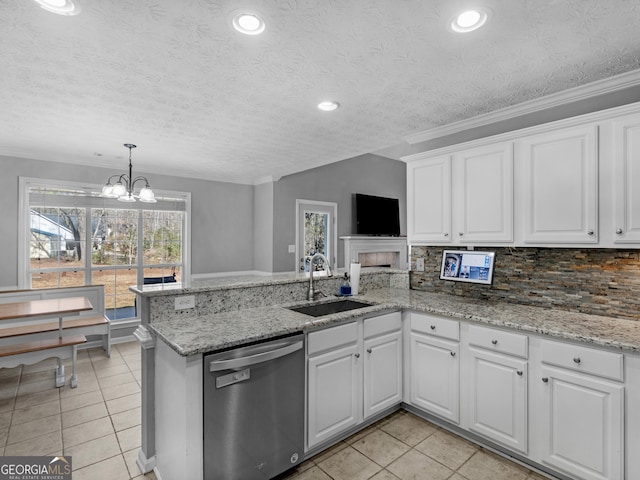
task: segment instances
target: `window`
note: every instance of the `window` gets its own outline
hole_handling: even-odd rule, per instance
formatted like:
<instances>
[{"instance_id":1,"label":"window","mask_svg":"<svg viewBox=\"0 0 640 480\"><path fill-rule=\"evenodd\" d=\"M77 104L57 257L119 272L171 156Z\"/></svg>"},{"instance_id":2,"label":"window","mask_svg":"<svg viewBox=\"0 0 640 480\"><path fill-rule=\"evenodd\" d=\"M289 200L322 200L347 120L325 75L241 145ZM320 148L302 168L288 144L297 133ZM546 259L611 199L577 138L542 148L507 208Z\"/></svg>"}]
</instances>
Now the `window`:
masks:
<instances>
[{"instance_id":1,"label":"window","mask_svg":"<svg viewBox=\"0 0 640 480\"><path fill-rule=\"evenodd\" d=\"M297 234L296 249L298 261L297 270L308 272L309 268L308 257L316 253L322 253L329 260L331 268L336 268L335 244L337 244L336 231L337 203L332 203L297 199L296 204L296 214ZM318 259L313 269L326 269L322 261Z\"/></svg>"},{"instance_id":2,"label":"window","mask_svg":"<svg viewBox=\"0 0 640 480\"><path fill-rule=\"evenodd\" d=\"M106 313L113 321L137 318L135 294L128 289L132 285L184 282L188 279L187 264L188 251L187 232L190 194L174 192L158 192L156 204L141 203L127 204L98 196L102 186L81 186L70 183L21 178L21 220L24 224L20 230L25 239L21 244L24 250L21 254L21 286L25 288L40 288L94 284L104 284Z\"/></svg>"}]
</instances>

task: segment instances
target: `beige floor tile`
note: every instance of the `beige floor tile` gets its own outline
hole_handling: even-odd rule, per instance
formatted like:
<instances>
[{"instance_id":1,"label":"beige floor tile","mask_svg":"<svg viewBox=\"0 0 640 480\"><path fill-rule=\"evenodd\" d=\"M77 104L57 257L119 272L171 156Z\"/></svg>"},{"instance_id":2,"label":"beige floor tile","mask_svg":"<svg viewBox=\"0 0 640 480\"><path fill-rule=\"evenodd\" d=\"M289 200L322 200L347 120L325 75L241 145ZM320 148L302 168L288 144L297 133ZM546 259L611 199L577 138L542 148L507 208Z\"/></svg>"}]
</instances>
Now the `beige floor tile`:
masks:
<instances>
[{"instance_id":1,"label":"beige floor tile","mask_svg":"<svg viewBox=\"0 0 640 480\"><path fill-rule=\"evenodd\" d=\"M56 399L49 402L31 406L21 409L14 410L11 422L12 426L17 424L51 416L57 414L61 413L60 406L60 399Z\"/></svg>"},{"instance_id":2,"label":"beige floor tile","mask_svg":"<svg viewBox=\"0 0 640 480\"><path fill-rule=\"evenodd\" d=\"M109 357L103 357L95 359L92 359L92 364L95 370L98 371L109 368L119 366L126 365L126 363L121 355L117 354L112 354L112 357L108 358Z\"/></svg>"},{"instance_id":3,"label":"beige floor tile","mask_svg":"<svg viewBox=\"0 0 640 480\"><path fill-rule=\"evenodd\" d=\"M99 389L81 394L72 396L67 396L61 397L61 408L63 412L77 409L82 407L104 402L104 400Z\"/></svg>"},{"instance_id":4,"label":"beige floor tile","mask_svg":"<svg viewBox=\"0 0 640 480\"><path fill-rule=\"evenodd\" d=\"M288 480L331 480L332 478L319 468L319 467L315 465L301 472L295 472L290 476L284 477Z\"/></svg>"},{"instance_id":5,"label":"beige floor tile","mask_svg":"<svg viewBox=\"0 0 640 480\"><path fill-rule=\"evenodd\" d=\"M129 355L141 355L141 347L139 342L134 341L132 342L128 342L114 345L112 348L115 348L122 356Z\"/></svg>"},{"instance_id":6,"label":"beige floor tile","mask_svg":"<svg viewBox=\"0 0 640 480\"><path fill-rule=\"evenodd\" d=\"M111 415L133 409L141 406L141 394L139 393L137 394L131 395L114 399L106 402L108 410Z\"/></svg>"},{"instance_id":7,"label":"beige floor tile","mask_svg":"<svg viewBox=\"0 0 640 480\"><path fill-rule=\"evenodd\" d=\"M55 373L51 371L48 379L33 382L29 383L19 383L17 395L25 395L33 393L41 392L47 390L51 390L56 388L55 383Z\"/></svg>"},{"instance_id":8,"label":"beige floor tile","mask_svg":"<svg viewBox=\"0 0 640 480\"><path fill-rule=\"evenodd\" d=\"M54 452L62 452L62 440L61 433L59 430L49 433L21 442L5 446L4 455L11 456L38 455L47 455Z\"/></svg>"},{"instance_id":9,"label":"beige floor tile","mask_svg":"<svg viewBox=\"0 0 640 480\"><path fill-rule=\"evenodd\" d=\"M136 381L128 383L107 387L102 388L102 393L105 400L110 400L121 397L138 393L141 391L140 387Z\"/></svg>"},{"instance_id":10,"label":"beige floor tile","mask_svg":"<svg viewBox=\"0 0 640 480\"><path fill-rule=\"evenodd\" d=\"M123 458L121 454L113 457L79 469L75 469L75 465L74 463L73 480L129 480L130 476Z\"/></svg>"},{"instance_id":11,"label":"beige floor tile","mask_svg":"<svg viewBox=\"0 0 640 480\"><path fill-rule=\"evenodd\" d=\"M119 365L109 366L110 367L96 369L96 376L98 377L99 381L104 378L122 374L126 373L130 373L130 370L126 363L125 364L123 360L123 363Z\"/></svg>"},{"instance_id":12,"label":"beige floor tile","mask_svg":"<svg viewBox=\"0 0 640 480\"><path fill-rule=\"evenodd\" d=\"M0 386L0 400L15 398L17 391L18 387L19 377L11 378L11 382L4 382L4 384Z\"/></svg>"},{"instance_id":13,"label":"beige floor tile","mask_svg":"<svg viewBox=\"0 0 640 480\"><path fill-rule=\"evenodd\" d=\"M381 467L350 446L348 446L321 462L316 464L334 480L363 480L369 478L381 470Z\"/></svg>"},{"instance_id":14,"label":"beige floor tile","mask_svg":"<svg viewBox=\"0 0 640 480\"><path fill-rule=\"evenodd\" d=\"M6 444L8 445L21 442L35 438L41 435L61 430L61 422L60 415L56 414L51 416L17 424L12 424L10 428Z\"/></svg>"},{"instance_id":15,"label":"beige floor tile","mask_svg":"<svg viewBox=\"0 0 640 480\"><path fill-rule=\"evenodd\" d=\"M414 446L421 442L436 431L436 427L432 424L412 414L406 414L397 416L389 422L381 426L380 429L388 433L403 442L411 446Z\"/></svg>"},{"instance_id":16,"label":"beige floor tile","mask_svg":"<svg viewBox=\"0 0 640 480\"><path fill-rule=\"evenodd\" d=\"M84 378L78 375L78 384L76 388L71 388L68 384L63 388L59 389L61 399L84 394L89 392L96 391L100 389L97 379L94 374L93 378Z\"/></svg>"},{"instance_id":17,"label":"beige floor tile","mask_svg":"<svg viewBox=\"0 0 640 480\"><path fill-rule=\"evenodd\" d=\"M471 457L458 471L458 472L469 480L526 480L528 473L524 468L508 460L493 454L480 450Z\"/></svg>"},{"instance_id":18,"label":"beige floor tile","mask_svg":"<svg viewBox=\"0 0 640 480\"><path fill-rule=\"evenodd\" d=\"M20 379L20 385L22 386L30 383L50 381L52 377L55 378L55 368L49 368L45 371L40 371L28 373L23 373ZM66 374L66 368L65 371Z\"/></svg>"},{"instance_id":19,"label":"beige floor tile","mask_svg":"<svg viewBox=\"0 0 640 480\"><path fill-rule=\"evenodd\" d=\"M99 378L99 383L101 388L105 388L123 384L128 383L135 382L136 380L132 373L129 371L126 372L110 376Z\"/></svg>"},{"instance_id":20,"label":"beige floor tile","mask_svg":"<svg viewBox=\"0 0 640 480\"><path fill-rule=\"evenodd\" d=\"M376 430L350 445L371 460L384 467L408 451L410 447L392 436L381 430Z\"/></svg>"},{"instance_id":21,"label":"beige floor tile","mask_svg":"<svg viewBox=\"0 0 640 480\"><path fill-rule=\"evenodd\" d=\"M340 442L336 444L314 456L313 459L315 463L319 463L340 451L349 445L345 442Z\"/></svg>"},{"instance_id":22,"label":"beige floor tile","mask_svg":"<svg viewBox=\"0 0 640 480\"><path fill-rule=\"evenodd\" d=\"M73 463L74 469L79 469L84 467L110 458L116 456L120 456L120 449L115 434L112 434L70 447L64 449L65 455L71 455L73 458Z\"/></svg>"},{"instance_id":23,"label":"beige floor tile","mask_svg":"<svg viewBox=\"0 0 640 480\"><path fill-rule=\"evenodd\" d=\"M430 480L444 480L449 478L454 472L446 467L416 450L412 449L404 455L393 462L386 469L402 480L423 480L428 478Z\"/></svg>"},{"instance_id":24,"label":"beige floor tile","mask_svg":"<svg viewBox=\"0 0 640 480\"><path fill-rule=\"evenodd\" d=\"M548 480L548 477L546 477L542 475L532 471L533 472L529 472L527 479L528 480Z\"/></svg>"},{"instance_id":25,"label":"beige floor tile","mask_svg":"<svg viewBox=\"0 0 640 480\"><path fill-rule=\"evenodd\" d=\"M140 370L141 368L141 360L139 359L135 359L128 360L125 356L125 360L129 369L133 371L134 370Z\"/></svg>"},{"instance_id":26,"label":"beige floor tile","mask_svg":"<svg viewBox=\"0 0 640 480\"><path fill-rule=\"evenodd\" d=\"M122 452L141 447L141 426L136 426L131 428L120 431L116 433L120 446Z\"/></svg>"},{"instance_id":27,"label":"beige floor tile","mask_svg":"<svg viewBox=\"0 0 640 480\"><path fill-rule=\"evenodd\" d=\"M109 417L102 417L88 422L71 427L62 429L63 441L64 448L72 447L79 444L115 433L113 429L112 423Z\"/></svg>"},{"instance_id":28,"label":"beige floor tile","mask_svg":"<svg viewBox=\"0 0 640 480\"><path fill-rule=\"evenodd\" d=\"M1 429L0 432L0 447L4 448L5 444L6 446L6 441L8 437L8 435L9 429Z\"/></svg>"},{"instance_id":29,"label":"beige floor tile","mask_svg":"<svg viewBox=\"0 0 640 480\"><path fill-rule=\"evenodd\" d=\"M73 410L66 411L62 413L62 424L63 428L68 428L101 418L108 416L108 412L104 402L100 402L95 404Z\"/></svg>"},{"instance_id":30,"label":"beige floor tile","mask_svg":"<svg viewBox=\"0 0 640 480\"><path fill-rule=\"evenodd\" d=\"M31 373L51 370L56 368L58 364L58 358L49 358L35 364L29 365L24 365L22 372L23 379L20 381L24 381L24 377Z\"/></svg>"},{"instance_id":31,"label":"beige floor tile","mask_svg":"<svg viewBox=\"0 0 640 480\"><path fill-rule=\"evenodd\" d=\"M425 454L455 471L474 454L479 449L475 445L455 435L449 433L443 430L438 430L415 447L415 449Z\"/></svg>"},{"instance_id":32,"label":"beige floor tile","mask_svg":"<svg viewBox=\"0 0 640 480\"><path fill-rule=\"evenodd\" d=\"M139 448L135 448L135 449L124 452L123 455L130 476L133 478L137 476L141 476L142 474L136 462L139 452Z\"/></svg>"},{"instance_id":33,"label":"beige floor tile","mask_svg":"<svg viewBox=\"0 0 640 480\"><path fill-rule=\"evenodd\" d=\"M154 472L149 472L149 473L135 477L134 478L133 480L157 480L157 478Z\"/></svg>"},{"instance_id":34,"label":"beige floor tile","mask_svg":"<svg viewBox=\"0 0 640 480\"><path fill-rule=\"evenodd\" d=\"M8 412L4 413L0 413L0 429L8 429L11 423L12 416L13 412Z\"/></svg>"},{"instance_id":35,"label":"beige floor tile","mask_svg":"<svg viewBox=\"0 0 640 480\"><path fill-rule=\"evenodd\" d=\"M398 480L398 477L397 477L388 471L386 470L382 470L372 477L371 476L371 480Z\"/></svg>"},{"instance_id":36,"label":"beige floor tile","mask_svg":"<svg viewBox=\"0 0 640 480\"><path fill-rule=\"evenodd\" d=\"M8 398L2 399L0 401L0 413L3 413L10 412L14 409L16 398L15 400L15 396L10 397L12 398Z\"/></svg>"},{"instance_id":37,"label":"beige floor tile","mask_svg":"<svg viewBox=\"0 0 640 480\"><path fill-rule=\"evenodd\" d=\"M13 408L19 409L43 403L46 403L55 400L59 398L59 389L56 389L51 390L47 390L40 392L17 396L15 400L15 407Z\"/></svg>"},{"instance_id":38,"label":"beige floor tile","mask_svg":"<svg viewBox=\"0 0 640 480\"><path fill-rule=\"evenodd\" d=\"M18 367L8 368L1 368L0 371L0 384L1 386L5 379L11 379L17 377L19 377L22 371L23 367L21 366L16 366Z\"/></svg>"},{"instance_id":39,"label":"beige floor tile","mask_svg":"<svg viewBox=\"0 0 640 480\"><path fill-rule=\"evenodd\" d=\"M454 473L454 475L448 480L469 480L467 479L458 473Z\"/></svg>"},{"instance_id":40,"label":"beige floor tile","mask_svg":"<svg viewBox=\"0 0 640 480\"><path fill-rule=\"evenodd\" d=\"M141 407L140 407L111 415L111 419L114 426L116 432L142 424L141 423Z\"/></svg>"},{"instance_id":41,"label":"beige floor tile","mask_svg":"<svg viewBox=\"0 0 640 480\"><path fill-rule=\"evenodd\" d=\"M358 432L346 439L345 438L345 443L351 445L366 436L373 432L378 430L376 424L374 424Z\"/></svg>"}]
</instances>

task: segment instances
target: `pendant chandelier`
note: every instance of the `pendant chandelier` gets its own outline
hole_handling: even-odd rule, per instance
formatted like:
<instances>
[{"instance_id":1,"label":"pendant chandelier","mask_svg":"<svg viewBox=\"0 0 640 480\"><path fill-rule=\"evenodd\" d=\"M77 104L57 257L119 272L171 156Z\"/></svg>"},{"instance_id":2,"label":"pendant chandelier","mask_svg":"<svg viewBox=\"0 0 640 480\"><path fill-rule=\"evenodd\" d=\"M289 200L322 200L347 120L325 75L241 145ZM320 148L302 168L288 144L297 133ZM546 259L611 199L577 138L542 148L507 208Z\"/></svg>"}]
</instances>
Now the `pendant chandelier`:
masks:
<instances>
[{"instance_id":1,"label":"pendant chandelier","mask_svg":"<svg viewBox=\"0 0 640 480\"><path fill-rule=\"evenodd\" d=\"M148 180L144 177L140 176L133 178L132 173L132 164L131 155L132 149L136 148L136 145L127 143L123 145L129 149L129 171L127 176L127 173L112 175L102 189L101 196L109 198L116 198L120 201L125 202L135 202L136 198L145 203L157 203L154 194L150 187ZM139 194L134 194L134 185L140 181L144 181L146 186L141 189ZM113 185L111 181L118 176L118 180Z\"/></svg>"}]
</instances>

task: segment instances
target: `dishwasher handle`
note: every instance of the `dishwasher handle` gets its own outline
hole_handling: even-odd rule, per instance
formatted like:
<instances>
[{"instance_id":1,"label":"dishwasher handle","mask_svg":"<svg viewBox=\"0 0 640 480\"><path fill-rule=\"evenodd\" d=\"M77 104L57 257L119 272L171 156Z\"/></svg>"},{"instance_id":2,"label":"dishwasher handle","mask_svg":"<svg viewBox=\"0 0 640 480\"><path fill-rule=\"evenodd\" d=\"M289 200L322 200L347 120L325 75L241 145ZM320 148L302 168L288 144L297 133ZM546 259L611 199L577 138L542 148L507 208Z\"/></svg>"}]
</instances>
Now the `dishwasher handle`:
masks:
<instances>
[{"instance_id":1,"label":"dishwasher handle","mask_svg":"<svg viewBox=\"0 0 640 480\"><path fill-rule=\"evenodd\" d=\"M303 341L298 341L283 347L256 354L243 357L215 361L211 361L209 365L209 371L213 372L231 369L243 368L260 363L266 362L275 359L288 355L303 348Z\"/></svg>"}]
</instances>

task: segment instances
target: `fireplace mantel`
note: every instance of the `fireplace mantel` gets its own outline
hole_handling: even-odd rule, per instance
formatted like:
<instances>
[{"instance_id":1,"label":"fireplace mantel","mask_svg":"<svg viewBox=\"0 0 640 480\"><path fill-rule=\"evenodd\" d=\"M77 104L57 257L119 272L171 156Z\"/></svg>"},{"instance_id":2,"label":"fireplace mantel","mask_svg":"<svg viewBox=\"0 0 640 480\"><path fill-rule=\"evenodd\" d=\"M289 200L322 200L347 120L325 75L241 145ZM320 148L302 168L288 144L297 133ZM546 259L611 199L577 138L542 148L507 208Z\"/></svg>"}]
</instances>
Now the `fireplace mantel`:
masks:
<instances>
[{"instance_id":1,"label":"fireplace mantel","mask_svg":"<svg viewBox=\"0 0 640 480\"><path fill-rule=\"evenodd\" d=\"M344 259L346 268L353 261L358 261L359 255L367 253L395 253L395 264L391 266L396 268L408 270L407 237L375 236L341 236L340 238L344 243Z\"/></svg>"}]
</instances>

